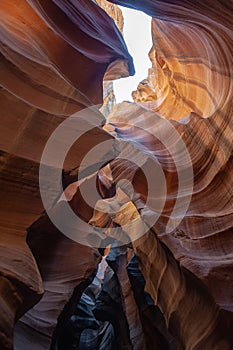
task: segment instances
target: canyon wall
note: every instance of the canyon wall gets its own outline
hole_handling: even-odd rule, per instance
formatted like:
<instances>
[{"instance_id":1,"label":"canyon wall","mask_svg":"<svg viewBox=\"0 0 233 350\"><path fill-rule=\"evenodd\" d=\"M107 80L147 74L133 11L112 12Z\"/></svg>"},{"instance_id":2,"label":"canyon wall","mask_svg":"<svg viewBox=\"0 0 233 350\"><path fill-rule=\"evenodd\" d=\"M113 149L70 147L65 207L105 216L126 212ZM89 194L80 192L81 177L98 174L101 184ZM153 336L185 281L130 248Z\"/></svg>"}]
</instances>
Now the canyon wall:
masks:
<instances>
[{"instance_id":1,"label":"canyon wall","mask_svg":"<svg viewBox=\"0 0 233 350\"><path fill-rule=\"evenodd\" d=\"M112 246L107 260L110 267L103 278L100 299L92 297L91 305L97 299L91 318L96 326L95 335L103 334L115 340L120 349L148 349L161 347L165 349L230 350L232 344L233 308L233 231L232 154L233 136L232 113L232 5L226 1L192 1L170 0L162 1L116 0L111 2L144 11L152 17L153 46L149 54L152 64L148 76L133 93L134 103L123 103L114 107L109 115L114 100L111 87L107 92L106 119L95 106L103 104L103 80L107 81L134 74L134 67L121 33L123 24L121 12L116 6L106 1L98 1L107 13L93 1L60 1L24 0L19 3L3 1L1 8L1 89L0 93L2 117L0 145L1 149L1 185L0 294L0 348L6 350L13 349L13 331L15 349L68 349L67 336L77 305L81 306L89 292L106 247ZM53 159L43 158L45 145L55 130L67 120L71 122L56 140ZM52 173L60 167L58 160L77 130L86 131L74 143L61 168L62 176L58 179ZM51 198L50 208L44 208L40 194L39 181ZM75 347L88 346L88 322ZM67 204L82 222L79 226L66 216ZM39 177L41 163L47 171ZM132 266L133 256L137 257L137 264ZM78 121L73 128L74 117ZM100 318L105 324L100 327Z\"/></svg>"},{"instance_id":2,"label":"canyon wall","mask_svg":"<svg viewBox=\"0 0 233 350\"><path fill-rule=\"evenodd\" d=\"M11 349L13 345L13 328L16 321L41 298L44 290L45 294L35 311L43 309L41 316L34 319L29 328L42 332L43 317L51 308L50 299L55 298L60 299L60 309L54 306L55 315L47 315L48 323L43 324L47 346L50 341L47 336L52 334L59 313L73 292L75 286L89 277L97 267L98 253L91 249L73 243L57 232L38 231L37 241L43 252L34 251L34 257L26 242L26 229L44 212L39 191L39 164L44 147L50 135L68 116L86 107L97 104L102 104L103 78L108 69L108 80L133 73L133 64L121 34L107 14L93 2L80 1L76 4L60 1L28 1L14 2L2 1L1 8L1 88L0 94L1 106L1 211L1 258L0 263L1 285L1 320L0 345L1 349ZM95 131L88 142L83 143L83 154L80 148L71 156L65 167L71 169L77 165L75 154L81 159L86 150L102 139L112 139L101 128L104 118L99 114ZM86 257L81 268L76 270L75 265L69 267L69 255L65 250L73 249L82 257ZM57 260L63 261L65 269L57 270ZM58 284L52 287L51 282L55 278ZM25 329L27 316L22 323ZM53 241L53 248L47 249ZM21 341L25 346L25 338ZM66 288L61 287L67 282Z\"/></svg>"}]
</instances>

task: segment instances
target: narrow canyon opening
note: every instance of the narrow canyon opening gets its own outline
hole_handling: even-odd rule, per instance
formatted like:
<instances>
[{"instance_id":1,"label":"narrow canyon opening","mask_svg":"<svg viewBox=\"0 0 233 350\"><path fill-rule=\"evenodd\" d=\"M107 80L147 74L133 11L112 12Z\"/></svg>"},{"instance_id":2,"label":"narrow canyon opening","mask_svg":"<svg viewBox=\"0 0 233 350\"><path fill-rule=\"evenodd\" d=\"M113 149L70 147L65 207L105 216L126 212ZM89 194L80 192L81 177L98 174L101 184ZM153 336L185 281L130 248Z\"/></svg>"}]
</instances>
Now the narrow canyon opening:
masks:
<instances>
[{"instance_id":1,"label":"narrow canyon opening","mask_svg":"<svg viewBox=\"0 0 233 350\"><path fill-rule=\"evenodd\" d=\"M151 62L148 56L150 50L152 46L151 25L151 17L140 11L135 10L123 7L120 8L122 12L124 21L123 34L129 52L133 58L134 62L135 70L135 76L120 79L113 82L113 86L116 99L116 104L125 101L133 101L132 96L132 92L137 89L138 84L142 81L147 78L148 74L148 69L151 68Z\"/></svg>"}]
</instances>

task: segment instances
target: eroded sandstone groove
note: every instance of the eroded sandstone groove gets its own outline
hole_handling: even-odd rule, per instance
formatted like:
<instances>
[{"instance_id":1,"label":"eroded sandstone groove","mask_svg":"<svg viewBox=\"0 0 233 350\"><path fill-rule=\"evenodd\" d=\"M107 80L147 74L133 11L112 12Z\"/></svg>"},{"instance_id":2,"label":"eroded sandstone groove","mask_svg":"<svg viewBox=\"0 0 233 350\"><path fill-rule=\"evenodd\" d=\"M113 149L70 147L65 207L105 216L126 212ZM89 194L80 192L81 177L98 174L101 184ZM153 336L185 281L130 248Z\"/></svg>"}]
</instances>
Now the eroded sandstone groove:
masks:
<instances>
[{"instance_id":1,"label":"eroded sandstone groove","mask_svg":"<svg viewBox=\"0 0 233 350\"><path fill-rule=\"evenodd\" d=\"M162 349L229 350L232 344L233 308L233 211L232 142L233 137L232 114L232 5L226 1L130 1L62 1L22 0L2 3L0 35L1 43L1 166L0 311L0 348L5 350L14 349L85 349L90 345L94 349ZM120 9L113 3L141 10L152 16L152 33L153 45L149 54L152 64L148 74L133 93L134 103L125 102L115 106L111 80L134 74L133 63L122 36L123 18ZM103 79L105 83L103 114L95 107L90 114L79 115L77 129L87 122L90 127L73 145L65 160L62 171L62 180L66 195L56 192L51 177L40 179L52 195L52 206L46 213L42 203L39 188L39 168L43 150L53 131L73 114L103 103ZM63 216L67 202L76 215L82 219L83 226L74 227L77 239L72 240L55 226L50 217L61 220L68 231L72 223ZM87 238L89 246L79 242L87 223L94 230ZM83 162L84 157L98 145L108 141L108 146L103 148ZM57 144L62 148L69 142L67 135L62 135ZM98 200L91 196L95 186L99 195ZM92 202L87 202L84 193L89 193ZM46 164L50 172L54 165ZM151 187L147 178L153 179Z\"/></svg>"}]
</instances>

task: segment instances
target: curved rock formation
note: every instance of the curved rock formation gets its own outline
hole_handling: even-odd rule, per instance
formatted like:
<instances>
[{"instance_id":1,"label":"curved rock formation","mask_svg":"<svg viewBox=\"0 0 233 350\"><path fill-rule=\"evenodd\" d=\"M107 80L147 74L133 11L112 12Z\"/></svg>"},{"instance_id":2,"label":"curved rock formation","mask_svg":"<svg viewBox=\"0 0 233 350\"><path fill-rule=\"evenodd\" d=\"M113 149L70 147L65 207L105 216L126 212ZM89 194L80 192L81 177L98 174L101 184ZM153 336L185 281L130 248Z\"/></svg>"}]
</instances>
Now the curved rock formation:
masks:
<instances>
[{"instance_id":1,"label":"curved rock formation","mask_svg":"<svg viewBox=\"0 0 233 350\"><path fill-rule=\"evenodd\" d=\"M176 125L188 148L193 163L194 175L194 187L191 205L180 227L174 235L175 239L172 243L165 242L170 246L175 246L178 239L182 247L173 249L175 254L190 269L207 283L218 303L225 309L232 309L232 246L231 240L232 226L232 160L232 69L231 63L232 27L229 14L232 9L226 1L203 3L199 0L194 5L188 1L171 1L145 1L144 3L127 1L116 1L117 3L141 9L154 17L152 21L152 29L153 47L150 54L153 66L149 71L149 77L134 95L137 102L169 119L179 119L188 117ZM211 280L218 278L223 287L225 278L227 285L220 289L217 283ZM139 122L134 121L137 126L144 125L138 117ZM116 113L115 120L119 121L120 111ZM183 250L187 253L187 257L183 255ZM200 117L208 117L207 121ZM124 115L126 110L124 106Z\"/></svg>"},{"instance_id":2,"label":"curved rock formation","mask_svg":"<svg viewBox=\"0 0 233 350\"><path fill-rule=\"evenodd\" d=\"M221 347L228 349L230 344L229 335L228 315L218 309L232 311L232 280L231 276L232 256L232 200L231 185L232 161L232 133L227 120L218 125L220 119L218 115L207 120L194 115L179 122L172 122L172 132L163 119L151 111L130 103L123 103L109 116L106 128L124 142L122 155L110 163L112 181L106 167L101 171L98 178L100 191L103 197L111 193L112 185L126 178L134 185L134 195L128 196L127 189L118 190L111 194L112 199L102 200L102 204L93 208L82 206L82 212L77 204L81 201L82 184L73 185L73 192L70 204L75 212L96 226L106 227L123 226L118 232L121 236L113 237L121 242L133 242L133 246L139 258L146 281L148 291L163 313L169 328L178 342L180 348L211 349ZM149 194L154 200L143 211L148 195L148 185L143 170L147 174L153 171L160 188L162 183L153 163L159 164L165 174L166 188L165 194L155 186L153 192ZM140 238L138 234L144 222L150 226L150 217L156 214L156 210L161 210L151 232ZM179 184L181 175L189 176L189 167L193 168L193 182L191 188L186 180L180 193ZM185 163L179 145L181 137L192 161ZM218 286L223 281L222 268L228 276L224 293ZM220 202L206 203L206 197L211 198L209 193L215 193ZM196 315L203 314L201 323L199 318L192 317L192 323L187 320L194 308ZM159 194L165 195L164 205L161 209L156 203L161 201ZM177 156L180 157L182 168L177 168ZM90 177L85 184L87 189L93 181ZM184 204L190 196L189 206L184 211ZM141 158L140 167L132 163ZM175 224L181 215L183 219L179 224ZM126 224L131 223L135 225L127 228ZM128 155L128 160L124 159L123 155ZM137 219L141 212L141 220ZM187 272L186 268L194 273ZM216 223L221 222L221 227ZM162 135L159 141L158 135Z\"/></svg>"},{"instance_id":3,"label":"curved rock formation","mask_svg":"<svg viewBox=\"0 0 233 350\"><path fill-rule=\"evenodd\" d=\"M1 303L1 320L0 345L1 349L12 349L13 325L17 319L37 302L43 293L41 278L35 261L25 242L26 230L38 217L43 210L39 192L39 164L43 149L50 135L65 118L85 107L102 103L102 80L108 68L108 79L133 74L133 65L120 32L106 13L92 1L79 1L76 5L72 2L55 1L30 1L22 0L19 5L18 1L9 2L4 0L1 4L1 25L0 29L1 51L1 87L0 96L2 116L0 144L1 150L1 258L0 267L2 296ZM83 150L87 146L90 150L97 140L109 139L109 135L97 126L88 143L83 142ZM87 149L83 153L78 145L79 152L72 154L65 166L68 170L77 166ZM63 251L66 238L59 240L59 245L51 247L50 258L57 259ZM99 116L99 125L103 124L103 117ZM40 271L43 275L43 268L39 262ZM84 254L85 248L80 250L80 254ZM72 293L73 283L68 294ZM18 296L14 303L14 295ZM78 153L79 161L75 160ZM46 266L46 272L51 267Z\"/></svg>"},{"instance_id":4,"label":"curved rock formation","mask_svg":"<svg viewBox=\"0 0 233 350\"><path fill-rule=\"evenodd\" d=\"M133 93L134 102L149 102L144 105L169 119L179 119L193 112L204 117L209 117L217 110L223 111L225 106L230 102L232 85L232 67L231 60L232 54L231 50L232 44L232 28L231 17L232 9L227 1L214 2L210 1L204 3L197 1L194 6L190 1L145 1L142 5L141 1L112 1L122 4L126 4L135 8L139 8L154 17L152 21L152 32L153 46L149 55L152 62L152 67L149 71L148 82L143 82L138 86L138 90ZM145 95L148 94L148 101ZM225 113L230 113L226 109Z\"/></svg>"},{"instance_id":5,"label":"curved rock formation","mask_svg":"<svg viewBox=\"0 0 233 350\"><path fill-rule=\"evenodd\" d=\"M146 282L142 273L139 268L139 263L138 259L135 254L134 254L127 267L127 270L133 291L140 313L140 317L142 324L146 340L146 348L150 349L177 349L176 343L174 339L169 333L167 329L163 315L160 310L158 306L155 305L153 300L149 294L145 292L145 288Z\"/></svg>"},{"instance_id":6,"label":"curved rock formation","mask_svg":"<svg viewBox=\"0 0 233 350\"><path fill-rule=\"evenodd\" d=\"M134 297L129 278L127 272L127 250L125 246L120 248L112 248L107 258L109 263L113 270L116 274L119 282L119 286L120 292L122 299L123 308L128 322L129 328L130 339L132 344L132 349L139 350L145 350L146 348L145 339L139 314Z\"/></svg>"},{"instance_id":7,"label":"curved rock formation","mask_svg":"<svg viewBox=\"0 0 233 350\"><path fill-rule=\"evenodd\" d=\"M230 343L224 343L223 334L219 339L221 345L216 345L214 325L210 326L206 318L215 319L211 315L215 308L211 301L212 297L224 312L225 322L232 324L232 315L232 294L233 289L232 258L232 207L232 144L233 138L232 109L232 74L231 63L232 27L227 14L230 9L226 1L204 3L197 1L194 5L188 1L146 1L142 3L138 1L113 1L117 3L141 9L154 17L152 24L153 47L150 54L153 65L149 72L149 78L140 85L138 91L133 94L135 101L169 119L181 119L179 123L171 122L184 140L192 161L194 179L191 203L183 220L171 234L165 234L167 224L171 217L174 200L177 196L178 186L177 171L171 165L174 161L166 148L154 135L158 135L156 128L159 124L159 118L148 111L144 111L133 105L122 105L108 118L112 126L119 137L142 145L156 157L165 173L167 189L166 203L159 219L154 227L156 234L166 246L162 246L166 256L168 246L179 262L204 282L211 294L207 298L212 305L203 318L203 325L197 318L196 339L182 340L184 348L230 348ZM159 257L151 256L151 260L148 258L153 246L154 234L145 237L139 252L135 246L150 293L155 298L167 294L158 287L160 279L165 283L166 277L161 275L154 282L150 282L156 274L151 264L156 263L159 267ZM130 161L124 165L118 161L112 170L116 169L113 178L114 182L125 177L135 182L136 190L146 196L146 186L143 182L142 172L133 170L129 176ZM175 334L193 334L195 319L193 316L190 331L183 325L180 332L176 329ZM203 296L202 305L206 305L204 288L198 295ZM160 305L162 312L166 315L167 301L164 305ZM169 140L169 130L163 134L163 140ZM221 334L221 316L217 324ZM166 281L166 287L173 285L172 281ZM198 326L203 327L198 337ZM165 262L167 271L171 263ZM210 334L204 336L204 329ZM132 117L135 128L131 125ZM186 286L192 285L190 280ZM174 277L175 271L170 274ZM182 288L178 287L180 294Z\"/></svg>"},{"instance_id":8,"label":"curved rock formation","mask_svg":"<svg viewBox=\"0 0 233 350\"><path fill-rule=\"evenodd\" d=\"M159 127L163 136L163 141L170 139L170 152L175 148L179 149L178 140L173 144L174 138L170 137L171 131L164 126L161 118L147 110L143 110L134 105L124 103L116 112L109 116L110 123L119 137L133 143L137 147L130 161L115 161L111 163L113 178L114 183L126 178L134 184L135 192L133 201L140 212L143 205L136 199L139 192L142 201L146 202L148 188L143 172L147 174L153 169L153 157L159 163L165 174L166 181L165 204L154 226L156 234L171 250L180 264L191 271L207 285L210 292L221 309L232 311L232 292L233 288L232 269L232 220L233 216L232 205L232 144L232 129L227 121L222 120L217 116L206 120L194 115L190 116L185 122L173 123L173 127L179 132L189 152L194 172L193 188L186 188L181 198L181 207L174 216L174 209L179 196L179 180L181 173L177 171L172 154L168 152L168 142L164 145L155 136ZM151 262L146 262L150 251L157 251L156 245L152 250L153 233L145 238L142 245L148 247L146 251L136 251L142 264L142 269L148 285L156 271L151 266L149 274L148 269L153 262L163 270L163 265L160 266L159 258L152 255ZM182 203L189 194L191 189L192 197L187 212L183 214L184 218L178 226L175 222L182 213ZM141 158L145 160L141 170L131 164L141 151ZM146 212L142 216L147 223L147 218L161 208L149 207L150 215ZM159 279L156 279L149 289L150 294L155 297L153 290L158 288ZM116 222L119 224L126 223L125 212ZM166 232L168 225L172 227L172 220L176 229ZM129 236L137 238L137 233L127 232ZM192 323L188 332L192 332L194 325L194 318ZM173 281L166 281L167 289L170 282L174 289ZM157 181L162 185L161 178L157 174ZM192 348L192 344L185 343L186 348ZM135 127L130 123L133 117ZM133 220L135 220L135 214L131 213ZM162 307L162 311L166 316L166 311ZM178 295L182 289L178 287ZM198 317L197 324L201 322ZM156 193L154 199L156 204Z\"/></svg>"},{"instance_id":9,"label":"curved rock formation","mask_svg":"<svg viewBox=\"0 0 233 350\"><path fill-rule=\"evenodd\" d=\"M2 86L0 97L3 111L1 145L2 167L1 176L2 186L1 227L0 264L1 284L0 347L5 350L12 349L13 325L20 317L15 334L15 348L20 350L26 346L35 349L56 349L64 340L58 337L73 313L83 292L94 276L101 258L95 247L122 245L133 247L146 283L146 290L162 313L168 329L172 334L178 349L195 350L230 350L232 343L233 283L232 224L233 220L232 167L233 144L231 47L232 43L231 5L226 1L152 0L116 0L112 2L145 11L153 17L152 25L153 47L150 53L152 64L148 77L134 94L136 104L124 103L116 107L106 120L95 107L90 116L84 112L79 116L77 129L82 129L87 117L91 129L75 143L64 164L60 192L55 194L54 177L42 179L52 198L51 208L38 219L43 209L39 194L38 169L43 149L51 133L72 113L102 102L102 81L133 74L132 62L120 32L105 12L94 1L24 0L20 3L3 1L1 8ZM139 303L126 271L127 256L119 254L116 259L120 266L115 269L118 276L124 313L129 326L128 348L149 348L144 339L143 320ZM60 153L66 147L74 131L71 122L56 144ZM82 163L83 157L97 145L107 140L109 148L103 146L99 160L96 153ZM65 214L67 202L75 214L82 219L83 225L75 226ZM58 219L67 230L72 229L75 235L67 237L51 223L50 217ZM42 165L56 170L56 159ZM81 245L79 239L84 236L86 245ZM85 223L89 223L89 232L85 231ZM44 295L39 303L31 308L42 296L44 287ZM29 226L26 246L25 231ZM136 343L140 334L142 343Z\"/></svg>"}]
</instances>

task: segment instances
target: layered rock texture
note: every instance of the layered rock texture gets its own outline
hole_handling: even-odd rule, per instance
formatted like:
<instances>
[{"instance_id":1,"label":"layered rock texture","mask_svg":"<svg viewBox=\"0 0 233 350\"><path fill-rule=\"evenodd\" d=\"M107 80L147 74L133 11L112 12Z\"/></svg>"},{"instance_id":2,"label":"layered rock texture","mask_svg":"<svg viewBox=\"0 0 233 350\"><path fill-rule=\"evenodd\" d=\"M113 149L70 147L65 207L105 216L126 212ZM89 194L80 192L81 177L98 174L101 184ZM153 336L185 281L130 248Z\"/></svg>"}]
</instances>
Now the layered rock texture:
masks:
<instances>
[{"instance_id":1,"label":"layered rock texture","mask_svg":"<svg viewBox=\"0 0 233 350\"><path fill-rule=\"evenodd\" d=\"M1 90L0 94L1 104L1 210L1 245L0 250L1 296L0 349L11 349L13 345L13 327L18 318L37 302L45 291L42 301L22 320L22 338L16 336L18 347L37 348L49 347L50 340L60 312L78 284L86 280L96 270L100 255L92 249L78 245L64 237L58 232L44 229L40 230L40 223L36 225L36 243L30 243L34 256L25 241L27 228L39 217L43 210L39 192L39 164L43 149L49 137L59 124L72 114L85 107L102 103L102 94L103 75L108 75L108 80L134 73L132 61L119 30L113 25L112 20L98 5L91 1L80 1L76 3L59 1L13 1L2 1L1 6ZM88 142L84 141L76 154L80 160L87 150L103 139L112 139L109 135L100 128L104 118L99 113L97 126ZM67 170L78 165L73 154L66 165ZM43 344L36 340L33 331L38 331L45 339ZM27 327L31 328L34 346L26 344L24 340L31 337ZM80 258L73 264L73 254Z\"/></svg>"},{"instance_id":2,"label":"layered rock texture","mask_svg":"<svg viewBox=\"0 0 233 350\"><path fill-rule=\"evenodd\" d=\"M232 14L226 1L212 3L211 0L203 5L201 1L197 1L195 5L188 1L174 1L147 1L142 5L138 2L126 2L132 6L137 6L152 16L152 32L153 46L149 54L153 66L149 71L148 78L139 84L137 91L133 92L134 102L146 102L145 106L157 112L166 118L178 120L192 112L204 117L210 117L218 110L223 111L231 98L231 80ZM230 112L226 110L227 115Z\"/></svg>"},{"instance_id":3,"label":"layered rock texture","mask_svg":"<svg viewBox=\"0 0 233 350\"><path fill-rule=\"evenodd\" d=\"M114 101L110 80L134 74L133 63L121 34L123 23L121 12L118 7L106 1L21 0L20 4L16 1L3 1L1 5L1 86L0 94L2 117L0 144L1 156L0 319L0 349L57 349L157 349L230 350L232 345L233 309L233 189L232 56L232 23L233 9L229 1L185 1L181 0L151 1L116 0L111 2L144 11L152 17L153 46L149 54L152 62L148 76L133 93L134 103L123 103L112 108ZM53 151L53 157L42 157L47 142L55 130L60 130ZM98 108L103 104L103 80L107 81L105 111L106 119ZM50 199L49 208L42 202L40 192L42 186ZM67 205L80 220L78 225L66 215ZM58 161L73 137L74 141L61 166ZM58 128L66 120L71 121L65 129ZM61 171L61 179L54 176L56 169ZM39 172L40 163L47 172ZM78 111L77 117L68 117ZM76 132L82 135L75 139Z\"/></svg>"}]
</instances>

